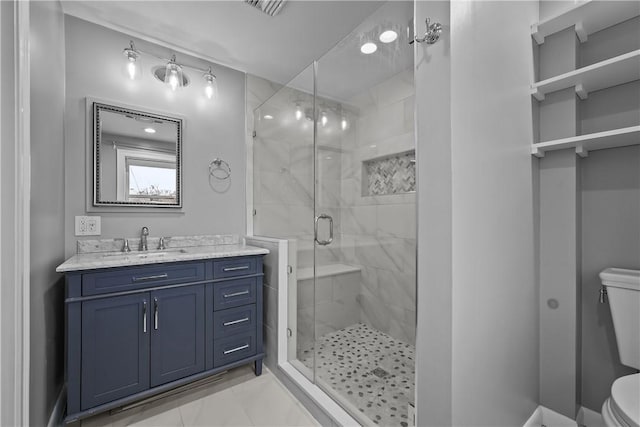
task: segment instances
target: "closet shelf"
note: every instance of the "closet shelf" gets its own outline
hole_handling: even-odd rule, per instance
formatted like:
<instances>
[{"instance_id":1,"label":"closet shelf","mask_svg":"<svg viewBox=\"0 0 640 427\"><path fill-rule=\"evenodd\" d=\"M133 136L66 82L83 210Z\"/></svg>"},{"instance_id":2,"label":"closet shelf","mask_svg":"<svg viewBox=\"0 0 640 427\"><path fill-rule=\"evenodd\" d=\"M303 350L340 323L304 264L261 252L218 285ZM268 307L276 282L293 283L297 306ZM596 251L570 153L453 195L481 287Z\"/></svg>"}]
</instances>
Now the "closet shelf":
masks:
<instances>
[{"instance_id":1,"label":"closet shelf","mask_svg":"<svg viewBox=\"0 0 640 427\"><path fill-rule=\"evenodd\" d=\"M531 95L540 101L544 100L546 94L571 87L575 87L576 94L583 100L587 97L588 93L626 83L640 79L640 50L636 50L628 53L593 64L588 66L535 83L531 85Z\"/></svg>"},{"instance_id":2,"label":"closet shelf","mask_svg":"<svg viewBox=\"0 0 640 427\"><path fill-rule=\"evenodd\" d=\"M640 145L640 125L594 133L572 137L537 143L532 145L532 154L537 157L544 157L545 152L570 148L575 148L577 154L582 157L587 157L588 151L634 145Z\"/></svg>"},{"instance_id":3,"label":"closet shelf","mask_svg":"<svg viewBox=\"0 0 640 427\"><path fill-rule=\"evenodd\" d=\"M588 35L640 15L640 2L632 1L615 2L590 0L579 4L567 10L531 26L531 35L538 44L544 43L545 37L575 25L576 34L581 42L585 42Z\"/></svg>"}]
</instances>

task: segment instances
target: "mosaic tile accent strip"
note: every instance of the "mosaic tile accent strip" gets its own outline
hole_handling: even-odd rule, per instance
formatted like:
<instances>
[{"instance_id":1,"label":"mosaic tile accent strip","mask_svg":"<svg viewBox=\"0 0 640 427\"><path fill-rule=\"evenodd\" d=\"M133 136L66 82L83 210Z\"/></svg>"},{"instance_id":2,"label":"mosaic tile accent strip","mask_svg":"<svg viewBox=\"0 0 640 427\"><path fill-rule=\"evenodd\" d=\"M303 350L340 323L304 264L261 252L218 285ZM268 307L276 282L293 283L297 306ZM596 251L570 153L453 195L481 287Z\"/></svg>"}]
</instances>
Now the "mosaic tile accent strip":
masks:
<instances>
[{"instance_id":1,"label":"mosaic tile accent strip","mask_svg":"<svg viewBox=\"0 0 640 427\"><path fill-rule=\"evenodd\" d=\"M363 195L373 196L380 195L398 194L411 192L416 190L415 155L415 151L410 151L405 153L383 158L370 160L364 162L365 180L366 186L363 190Z\"/></svg>"},{"instance_id":2,"label":"mosaic tile accent strip","mask_svg":"<svg viewBox=\"0 0 640 427\"><path fill-rule=\"evenodd\" d=\"M329 385L376 425L408 427L408 404L414 402L415 379L415 348L367 325L359 323L323 336L318 340L316 357L317 363L316 375L322 381ZM297 353L302 356L300 361L311 370L313 367L313 346L307 348Z\"/></svg>"}]
</instances>

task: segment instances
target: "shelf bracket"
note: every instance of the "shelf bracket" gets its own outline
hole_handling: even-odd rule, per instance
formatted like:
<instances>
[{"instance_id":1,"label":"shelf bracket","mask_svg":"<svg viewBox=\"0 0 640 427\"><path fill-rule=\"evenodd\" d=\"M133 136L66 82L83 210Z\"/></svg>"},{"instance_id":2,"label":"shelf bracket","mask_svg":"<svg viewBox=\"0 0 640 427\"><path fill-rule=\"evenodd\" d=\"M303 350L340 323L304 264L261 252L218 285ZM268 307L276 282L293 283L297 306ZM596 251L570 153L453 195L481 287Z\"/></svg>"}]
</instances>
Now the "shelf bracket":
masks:
<instances>
[{"instance_id":1,"label":"shelf bracket","mask_svg":"<svg viewBox=\"0 0 640 427\"><path fill-rule=\"evenodd\" d=\"M577 22L575 25L575 31L576 35L581 43L585 43L587 40L587 34L586 30L585 30L582 22Z\"/></svg>"},{"instance_id":2,"label":"shelf bracket","mask_svg":"<svg viewBox=\"0 0 640 427\"><path fill-rule=\"evenodd\" d=\"M587 99L588 95L588 93L587 91L582 84L577 84L575 87L575 91L578 97L582 100L583 100Z\"/></svg>"},{"instance_id":3,"label":"shelf bracket","mask_svg":"<svg viewBox=\"0 0 640 427\"><path fill-rule=\"evenodd\" d=\"M544 93L540 92L538 88L536 87L532 87L531 90L531 94L536 100L540 101L544 101L545 97Z\"/></svg>"},{"instance_id":4,"label":"shelf bracket","mask_svg":"<svg viewBox=\"0 0 640 427\"><path fill-rule=\"evenodd\" d=\"M575 147L575 151L578 156L582 158L584 158L588 157L588 150L584 148L584 146L580 144Z\"/></svg>"},{"instance_id":5,"label":"shelf bracket","mask_svg":"<svg viewBox=\"0 0 640 427\"><path fill-rule=\"evenodd\" d=\"M539 158L543 158L545 154L543 150L541 150L537 147L536 146L532 146L531 149L531 154L536 157Z\"/></svg>"},{"instance_id":6,"label":"shelf bracket","mask_svg":"<svg viewBox=\"0 0 640 427\"><path fill-rule=\"evenodd\" d=\"M531 27L531 33L532 37L538 45L540 45L544 43L545 39L544 35L543 35L539 32L538 25L534 23Z\"/></svg>"}]
</instances>

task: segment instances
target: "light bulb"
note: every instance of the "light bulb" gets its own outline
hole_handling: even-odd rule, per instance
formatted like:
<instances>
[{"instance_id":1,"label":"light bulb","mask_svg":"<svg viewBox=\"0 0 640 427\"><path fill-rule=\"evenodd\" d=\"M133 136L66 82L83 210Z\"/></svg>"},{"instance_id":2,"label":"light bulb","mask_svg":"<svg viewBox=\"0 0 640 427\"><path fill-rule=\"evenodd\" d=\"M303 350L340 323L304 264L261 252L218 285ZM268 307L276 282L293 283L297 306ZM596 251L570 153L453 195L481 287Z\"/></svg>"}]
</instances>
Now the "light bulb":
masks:
<instances>
[{"instance_id":1,"label":"light bulb","mask_svg":"<svg viewBox=\"0 0 640 427\"><path fill-rule=\"evenodd\" d=\"M139 78L141 74L141 68L139 60L140 56L140 52L136 50L134 43L130 40L130 46L124 49L123 52L127 59L126 72L128 76L132 81Z\"/></svg>"},{"instance_id":2,"label":"light bulb","mask_svg":"<svg viewBox=\"0 0 640 427\"><path fill-rule=\"evenodd\" d=\"M328 123L328 119L326 114L327 113L323 112L321 114L321 123L323 127Z\"/></svg>"},{"instance_id":3,"label":"light bulb","mask_svg":"<svg viewBox=\"0 0 640 427\"><path fill-rule=\"evenodd\" d=\"M301 108L299 104L296 104L296 108L295 115L296 120L300 120L301 119L303 114Z\"/></svg>"},{"instance_id":4,"label":"light bulb","mask_svg":"<svg viewBox=\"0 0 640 427\"><path fill-rule=\"evenodd\" d=\"M341 121L341 128L343 131L347 129L348 125L347 119L343 117Z\"/></svg>"},{"instance_id":5,"label":"light bulb","mask_svg":"<svg viewBox=\"0 0 640 427\"><path fill-rule=\"evenodd\" d=\"M175 71L172 71L170 76L169 79L169 84L172 90L175 91L178 85L178 79Z\"/></svg>"},{"instance_id":6,"label":"light bulb","mask_svg":"<svg viewBox=\"0 0 640 427\"><path fill-rule=\"evenodd\" d=\"M127 66L127 69L130 79L133 80L136 78L136 72L135 59L131 59L130 57L129 61L130 61Z\"/></svg>"},{"instance_id":7,"label":"light bulb","mask_svg":"<svg viewBox=\"0 0 640 427\"><path fill-rule=\"evenodd\" d=\"M217 97L218 93L217 82L216 76L212 74L210 66L208 70L203 76L205 83L205 94L208 99L212 99Z\"/></svg>"}]
</instances>

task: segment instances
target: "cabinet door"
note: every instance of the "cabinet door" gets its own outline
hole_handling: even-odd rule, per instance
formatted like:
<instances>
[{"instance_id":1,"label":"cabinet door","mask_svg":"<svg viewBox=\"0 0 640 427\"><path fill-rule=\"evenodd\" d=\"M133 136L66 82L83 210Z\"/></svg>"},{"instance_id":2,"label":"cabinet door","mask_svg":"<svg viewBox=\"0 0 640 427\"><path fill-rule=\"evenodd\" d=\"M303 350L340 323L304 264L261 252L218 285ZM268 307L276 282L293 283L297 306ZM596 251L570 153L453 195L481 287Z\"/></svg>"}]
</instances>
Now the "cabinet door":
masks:
<instances>
[{"instance_id":1,"label":"cabinet door","mask_svg":"<svg viewBox=\"0 0 640 427\"><path fill-rule=\"evenodd\" d=\"M149 293L114 297L82 302L82 329L81 406L83 410L145 390L149 388L149 354L150 318Z\"/></svg>"},{"instance_id":2,"label":"cabinet door","mask_svg":"<svg viewBox=\"0 0 640 427\"><path fill-rule=\"evenodd\" d=\"M155 291L151 293L152 319L151 348L151 386L153 387L204 371L205 351L205 308L204 285Z\"/></svg>"}]
</instances>

